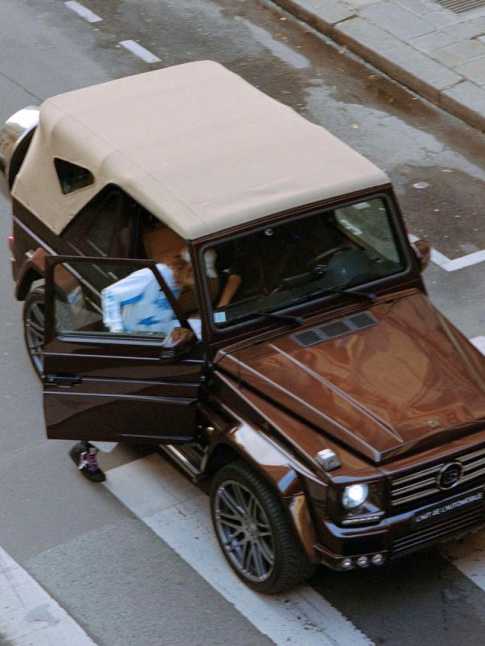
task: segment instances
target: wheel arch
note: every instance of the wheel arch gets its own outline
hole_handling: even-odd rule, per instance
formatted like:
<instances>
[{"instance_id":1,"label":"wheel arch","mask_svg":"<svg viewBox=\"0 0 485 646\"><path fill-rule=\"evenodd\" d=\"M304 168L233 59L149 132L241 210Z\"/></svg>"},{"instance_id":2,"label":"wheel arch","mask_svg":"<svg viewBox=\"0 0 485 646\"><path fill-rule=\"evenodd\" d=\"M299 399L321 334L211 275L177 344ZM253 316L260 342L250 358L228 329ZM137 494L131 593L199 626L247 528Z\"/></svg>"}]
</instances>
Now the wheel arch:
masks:
<instances>
[{"instance_id":1,"label":"wheel arch","mask_svg":"<svg viewBox=\"0 0 485 646\"><path fill-rule=\"evenodd\" d=\"M216 443L207 460L204 471L209 477L213 477L221 468L234 461L243 461L265 480L278 496L290 519L294 531L307 557L311 562L316 563L320 560L313 546L317 543L317 537L302 478L295 467L291 463L291 459L260 431L246 424L243 424L223 436L220 441Z\"/></svg>"},{"instance_id":2,"label":"wheel arch","mask_svg":"<svg viewBox=\"0 0 485 646\"><path fill-rule=\"evenodd\" d=\"M22 267L17 280L16 293L17 300L24 301L32 286L32 284L38 280L44 279L45 275L45 257L47 253L43 248L39 248L34 253Z\"/></svg>"}]
</instances>

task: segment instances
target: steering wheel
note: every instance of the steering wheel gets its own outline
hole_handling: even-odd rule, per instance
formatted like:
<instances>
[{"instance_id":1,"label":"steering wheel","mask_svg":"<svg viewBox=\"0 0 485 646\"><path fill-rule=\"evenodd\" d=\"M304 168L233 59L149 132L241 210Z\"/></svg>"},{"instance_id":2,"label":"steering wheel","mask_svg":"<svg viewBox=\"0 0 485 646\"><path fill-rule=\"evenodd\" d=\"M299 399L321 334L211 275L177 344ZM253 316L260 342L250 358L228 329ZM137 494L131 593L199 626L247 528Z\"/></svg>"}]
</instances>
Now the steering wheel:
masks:
<instances>
[{"instance_id":1,"label":"steering wheel","mask_svg":"<svg viewBox=\"0 0 485 646\"><path fill-rule=\"evenodd\" d=\"M325 260L340 252L356 248L351 245L345 243L338 246L332 248L316 256L307 262L309 267L314 267L320 264Z\"/></svg>"}]
</instances>

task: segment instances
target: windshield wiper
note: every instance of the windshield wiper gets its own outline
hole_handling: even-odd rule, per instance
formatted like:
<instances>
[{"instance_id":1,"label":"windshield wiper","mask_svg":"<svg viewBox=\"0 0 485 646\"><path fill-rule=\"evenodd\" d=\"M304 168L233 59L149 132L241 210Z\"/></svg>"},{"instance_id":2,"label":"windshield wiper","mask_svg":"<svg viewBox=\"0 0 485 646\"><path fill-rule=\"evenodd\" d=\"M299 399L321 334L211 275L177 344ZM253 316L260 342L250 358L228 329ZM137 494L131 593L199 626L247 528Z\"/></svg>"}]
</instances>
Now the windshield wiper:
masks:
<instances>
[{"instance_id":1,"label":"windshield wiper","mask_svg":"<svg viewBox=\"0 0 485 646\"><path fill-rule=\"evenodd\" d=\"M328 293L333 294L341 294L357 300L366 300L372 302L376 299L376 295L373 293L369 293L357 291L350 291L346 288L331 287L326 289L322 290L321 295L324 295Z\"/></svg>"},{"instance_id":2,"label":"windshield wiper","mask_svg":"<svg viewBox=\"0 0 485 646\"><path fill-rule=\"evenodd\" d=\"M287 315L276 312L261 310L263 311L257 311L256 314L262 316L272 319L278 320L284 322L288 324L299 325L303 324L304 320L302 317Z\"/></svg>"},{"instance_id":3,"label":"windshield wiper","mask_svg":"<svg viewBox=\"0 0 485 646\"><path fill-rule=\"evenodd\" d=\"M373 293L368 293L357 291L348 291L348 288L329 287L324 289L314 290L304 295L290 301L291 306L301 303L310 301L314 297L320 297L329 294L341 294L350 298L354 298L356 300L364 300L372 302L376 299L376 295Z\"/></svg>"}]
</instances>

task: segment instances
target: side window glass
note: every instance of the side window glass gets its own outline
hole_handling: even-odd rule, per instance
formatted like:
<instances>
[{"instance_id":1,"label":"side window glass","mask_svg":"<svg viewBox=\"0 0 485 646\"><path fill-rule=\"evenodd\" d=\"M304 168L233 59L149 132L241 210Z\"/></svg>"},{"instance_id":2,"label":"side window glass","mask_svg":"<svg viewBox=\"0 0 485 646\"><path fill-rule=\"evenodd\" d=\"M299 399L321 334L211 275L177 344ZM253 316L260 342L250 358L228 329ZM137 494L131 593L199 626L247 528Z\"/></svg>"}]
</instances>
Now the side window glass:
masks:
<instances>
[{"instance_id":1,"label":"side window glass","mask_svg":"<svg viewBox=\"0 0 485 646\"><path fill-rule=\"evenodd\" d=\"M99 209L97 216L87 231L86 236L87 241L99 252L103 255L109 255L111 248L113 237L117 223L117 218L121 205L121 196L117 193L113 193L106 198Z\"/></svg>"},{"instance_id":2,"label":"side window glass","mask_svg":"<svg viewBox=\"0 0 485 646\"><path fill-rule=\"evenodd\" d=\"M54 164L62 192L65 195L69 194L86 187L94 184L94 178L91 172L87 169L61 159L55 157Z\"/></svg>"},{"instance_id":3,"label":"side window glass","mask_svg":"<svg viewBox=\"0 0 485 646\"><path fill-rule=\"evenodd\" d=\"M123 263L116 263L110 261L90 262L74 261L59 264L54 267L54 324L56 333L66 335L72 334L98 337L146 337L163 341L174 329L182 326L170 303L178 299L182 291L175 271L168 265L161 263L149 267L143 262L130 261ZM196 336L200 336L200 319L194 320L188 319ZM164 282L169 292L168 296L162 286ZM122 279L117 278L128 272Z\"/></svg>"},{"instance_id":4,"label":"side window glass","mask_svg":"<svg viewBox=\"0 0 485 646\"><path fill-rule=\"evenodd\" d=\"M180 324L157 278L157 267L143 267L143 263L130 267L131 273L119 280L117 276L126 272L126 266L113 264L87 264L76 262L57 265L54 270L54 319L56 332L61 334L78 333L99 336L121 335L153 337L163 339L176 327ZM158 270L170 288L174 287L171 272L159 266Z\"/></svg>"}]
</instances>

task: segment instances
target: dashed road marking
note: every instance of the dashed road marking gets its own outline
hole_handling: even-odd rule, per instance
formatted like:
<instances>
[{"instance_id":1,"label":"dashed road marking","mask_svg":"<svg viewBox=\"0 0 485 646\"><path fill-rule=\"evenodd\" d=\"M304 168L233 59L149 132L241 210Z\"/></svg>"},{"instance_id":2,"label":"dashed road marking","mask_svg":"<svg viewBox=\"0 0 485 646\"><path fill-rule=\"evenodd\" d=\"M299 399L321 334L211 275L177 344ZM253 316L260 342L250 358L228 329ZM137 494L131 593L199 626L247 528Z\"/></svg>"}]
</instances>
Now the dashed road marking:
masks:
<instances>
[{"instance_id":1,"label":"dashed road marking","mask_svg":"<svg viewBox=\"0 0 485 646\"><path fill-rule=\"evenodd\" d=\"M471 266L485 261L485 250L480 250L452 260L440 252L433 248L431 250L431 261L435 264L439 266L444 270L450 272L456 271L465 267ZM409 234L408 237L411 243L415 242L420 238L413 234Z\"/></svg>"},{"instance_id":2,"label":"dashed road marking","mask_svg":"<svg viewBox=\"0 0 485 646\"><path fill-rule=\"evenodd\" d=\"M442 263L437 263L444 269L449 272L454 271L483 262L485 261L485 250L481 250L452 260L448 259Z\"/></svg>"},{"instance_id":3,"label":"dashed road marking","mask_svg":"<svg viewBox=\"0 0 485 646\"><path fill-rule=\"evenodd\" d=\"M162 60L148 50L132 40L127 40L125 41L121 41L119 44L143 60L148 63L156 63Z\"/></svg>"},{"instance_id":4,"label":"dashed road marking","mask_svg":"<svg viewBox=\"0 0 485 646\"><path fill-rule=\"evenodd\" d=\"M95 646L95 644L82 629L32 577L0 547L0 637L17 646L48 646L66 644L73 646Z\"/></svg>"},{"instance_id":5,"label":"dashed road marking","mask_svg":"<svg viewBox=\"0 0 485 646\"><path fill-rule=\"evenodd\" d=\"M102 21L103 19L93 12L74 0L70 0L64 3L65 5L90 23L94 23Z\"/></svg>"},{"instance_id":6,"label":"dashed road marking","mask_svg":"<svg viewBox=\"0 0 485 646\"><path fill-rule=\"evenodd\" d=\"M278 646L335 646L340 643L349 646L368 646L373 643L311 587L303 586L288 594L267 597L254 593L235 576L226 562L217 543L211 523L207 496L203 494L160 456L155 454L110 470L104 486L162 539L217 591L225 598L262 633L266 635Z\"/></svg>"}]
</instances>

